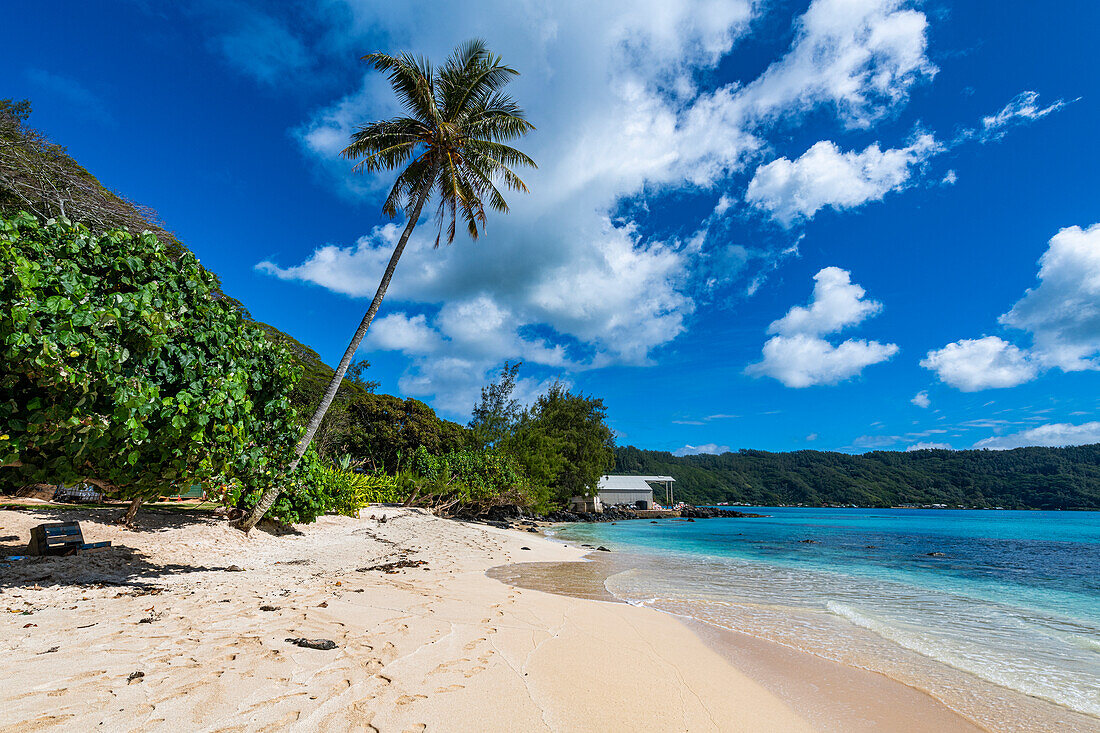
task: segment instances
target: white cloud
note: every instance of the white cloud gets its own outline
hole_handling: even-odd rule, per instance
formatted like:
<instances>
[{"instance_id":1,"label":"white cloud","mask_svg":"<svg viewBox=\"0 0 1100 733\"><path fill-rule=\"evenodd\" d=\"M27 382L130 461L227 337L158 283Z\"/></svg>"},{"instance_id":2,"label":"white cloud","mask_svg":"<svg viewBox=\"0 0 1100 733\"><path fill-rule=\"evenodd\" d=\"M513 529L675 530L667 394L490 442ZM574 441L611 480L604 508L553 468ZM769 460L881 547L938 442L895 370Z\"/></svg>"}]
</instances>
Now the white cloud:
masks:
<instances>
[{"instance_id":1,"label":"white cloud","mask_svg":"<svg viewBox=\"0 0 1100 733\"><path fill-rule=\"evenodd\" d=\"M884 344L874 341L849 339L835 346L822 338L800 334L793 336L777 336L768 340L763 347L763 360L749 367L748 374L771 376L790 388L800 388L818 385L832 385L859 375L865 367L890 359L899 350L895 344Z\"/></svg>"},{"instance_id":2,"label":"white cloud","mask_svg":"<svg viewBox=\"0 0 1100 733\"><path fill-rule=\"evenodd\" d=\"M423 314L410 317L403 313L393 313L377 319L372 323L365 342L366 347L372 349L401 351L408 355L421 355L434 353L440 348L442 340L437 332L427 325L426 318Z\"/></svg>"},{"instance_id":3,"label":"white cloud","mask_svg":"<svg viewBox=\"0 0 1100 733\"><path fill-rule=\"evenodd\" d=\"M927 392L928 391L920 391L911 399L911 403L916 406L922 408L927 408L931 405L931 401Z\"/></svg>"},{"instance_id":4,"label":"white cloud","mask_svg":"<svg viewBox=\"0 0 1100 733\"><path fill-rule=\"evenodd\" d=\"M935 450L939 449L946 450L953 450L952 446L946 443L938 442L920 442L907 446L905 450L907 452L925 450Z\"/></svg>"},{"instance_id":5,"label":"white cloud","mask_svg":"<svg viewBox=\"0 0 1100 733\"><path fill-rule=\"evenodd\" d=\"M730 451L730 447L725 445L718 445L714 443L709 443L696 446L688 444L673 452L673 455L680 457L690 455L711 454L715 455L725 453Z\"/></svg>"},{"instance_id":6,"label":"white cloud","mask_svg":"<svg viewBox=\"0 0 1100 733\"><path fill-rule=\"evenodd\" d=\"M1052 447L1100 443L1100 422L1088 422L1078 425L1063 423L1047 424L1008 435L994 436L979 441L973 446L979 449L984 448L1001 450L1029 446L1048 446Z\"/></svg>"},{"instance_id":7,"label":"white cloud","mask_svg":"<svg viewBox=\"0 0 1100 733\"><path fill-rule=\"evenodd\" d=\"M793 162L784 157L758 167L747 188L746 202L768 212L785 226L813 217L821 208L830 207L836 210L855 208L868 202L881 200L888 192L901 190L909 180L913 170L943 149L930 134L921 134L905 148L881 150L877 142L860 151L841 152L834 142L825 140L818 142Z\"/></svg>"},{"instance_id":8,"label":"white cloud","mask_svg":"<svg viewBox=\"0 0 1100 733\"><path fill-rule=\"evenodd\" d=\"M997 113L982 119L982 128L979 135L983 140L1002 138L1008 128L1014 125L1038 120L1064 107L1067 103L1061 99L1046 107L1042 107L1038 102L1039 93L1032 91L1024 91L1017 95Z\"/></svg>"},{"instance_id":9,"label":"white cloud","mask_svg":"<svg viewBox=\"0 0 1100 733\"><path fill-rule=\"evenodd\" d=\"M457 38L486 35L483 18L493 18L490 46L523 73L512 86L539 130L521 144L541 166L522 173L533 193L513 196L509 215L491 217L487 233L474 245L463 239L450 248L432 250L428 222L414 236L387 297L429 311L446 303L488 299L504 317L484 319L479 348L444 332L441 312L426 318L441 334L439 353L479 364L490 358L531 358L517 334L533 328L545 336L545 349L567 348L558 358L563 367L650 363L652 351L681 335L700 295L740 277L760 281L747 267L747 251L716 240L708 228L743 197L730 189L775 126L789 127L814 109L832 110L847 126L862 128L904 103L912 86L936 71L926 57L927 19L900 0L814 0L797 24L790 48L753 81L707 89L699 81L744 37L763 7L752 0L617 1L533 6L495 0L473 15L457 4L432 4L433 24L422 23L422 6L384 7L372 2L345 2L331 45L359 49L363 37L389 36L397 48L414 48L435 59L446 55ZM337 157L355 124L394 114L392 96L380 74L365 74L361 87L312 116L296 132L304 151L330 174L338 170L344 191L375 196L392 177L353 178ZM392 224L375 228L350 246L324 245L289 267L263 262L259 269L282 278L301 280L357 297L371 294L399 231ZM682 190L719 190L715 210L687 237L645 235L630 216L611 219L621 201ZM773 258L759 257L752 261L767 268Z\"/></svg>"},{"instance_id":10,"label":"white cloud","mask_svg":"<svg viewBox=\"0 0 1100 733\"><path fill-rule=\"evenodd\" d=\"M953 185L957 182L958 178L955 170L951 169L950 168L941 180L941 184L947 186Z\"/></svg>"},{"instance_id":11,"label":"white cloud","mask_svg":"<svg viewBox=\"0 0 1100 733\"><path fill-rule=\"evenodd\" d=\"M929 352L920 365L935 371L943 381L964 391L1016 386L1035 378L1042 370L1056 368L1066 371L1096 370L1100 368L1100 223L1085 229L1075 226L1062 229L1050 239L1048 248L1039 261L1038 285L1030 289L999 321L1002 325L1027 332L1032 338L1032 347L1025 350L996 336L961 340Z\"/></svg>"},{"instance_id":12,"label":"white cloud","mask_svg":"<svg viewBox=\"0 0 1100 733\"><path fill-rule=\"evenodd\" d=\"M1013 387L1035 378L1038 373L1037 365L1031 360L1026 352L998 337L986 336L978 339L966 339L951 343L941 349L930 351L920 363L922 367L935 371L942 381L964 392L980 391L984 389Z\"/></svg>"},{"instance_id":13,"label":"white cloud","mask_svg":"<svg viewBox=\"0 0 1100 733\"><path fill-rule=\"evenodd\" d=\"M865 289L850 281L850 273L837 267L827 267L816 273L813 297L809 306L794 306L786 315L769 326L768 333L776 334L764 344L762 361L747 367L746 374L771 376L789 387L800 388L816 385L835 384L860 374L865 367L890 359L899 350L896 345L863 340L849 339L835 345L821 337L858 324L881 311L882 303L865 299Z\"/></svg>"},{"instance_id":14,"label":"white cloud","mask_svg":"<svg viewBox=\"0 0 1100 733\"><path fill-rule=\"evenodd\" d=\"M811 442L816 441L819 437L817 433L812 433L808 435L807 435L805 439L806 441Z\"/></svg>"},{"instance_id":15,"label":"white cloud","mask_svg":"<svg viewBox=\"0 0 1100 733\"><path fill-rule=\"evenodd\" d=\"M1039 260L1039 284L1029 290L1012 308L998 319L1003 325L1027 331L1032 335L1034 357L1045 367L1057 367L1066 371L1075 371L1100 368L1097 355L1100 350L1100 223L1085 229L1075 226L1062 229L1050 240L1048 249Z\"/></svg>"},{"instance_id":16,"label":"white cloud","mask_svg":"<svg viewBox=\"0 0 1100 733\"><path fill-rule=\"evenodd\" d=\"M883 309L880 302L865 299L866 291L859 285L851 282L849 272L835 266L823 268L814 276L815 284L809 307L795 306L782 318L769 325L768 333L786 335L801 334L818 335L836 332L846 327L857 325L867 318L878 314Z\"/></svg>"},{"instance_id":17,"label":"white cloud","mask_svg":"<svg viewBox=\"0 0 1100 733\"><path fill-rule=\"evenodd\" d=\"M896 104L905 101L912 86L920 80L932 77L938 69L927 59L927 20L923 13L907 8L904 0L814 0L800 20L796 39L789 54L747 87L746 92L755 109L773 114L793 108L831 104L848 123L855 127L867 127Z\"/></svg>"},{"instance_id":18,"label":"white cloud","mask_svg":"<svg viewBox=\"0 0 1100 733\"><path fill-rule=\"evenodd\" d=\"M219 31L230 30L211 37L211 43L235 69L269 86L284 82L287 76L303 71L311 65L312 59L306 45L283 20L242 3L208 3L192 10L208 16L211 26Z\"/></svg>"}]
</instances>

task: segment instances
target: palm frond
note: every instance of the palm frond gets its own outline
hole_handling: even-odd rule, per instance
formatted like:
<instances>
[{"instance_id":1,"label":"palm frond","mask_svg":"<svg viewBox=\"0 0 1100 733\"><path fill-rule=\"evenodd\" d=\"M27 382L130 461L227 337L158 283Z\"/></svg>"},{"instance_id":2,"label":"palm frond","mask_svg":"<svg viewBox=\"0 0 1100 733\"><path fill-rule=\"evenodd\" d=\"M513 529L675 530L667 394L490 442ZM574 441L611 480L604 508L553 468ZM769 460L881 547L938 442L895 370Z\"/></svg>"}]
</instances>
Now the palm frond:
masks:
<instances>
[{"instance_id":1,"label":"palm frond","mask_svg":"<svg viewBox=\"0 0 1100 733\"><path fill-rule=\"evenodd\" d=\"M361 57L379 71L388 72L388 80L399 100L406 109L416 117L425 122L439 120L439 115L436 107L434 93L435 89L434 72L428 59L414 57L404 52L397 56L381 53L372 53Z\"/></svg>"},{"instance_id":2,"label":"palm frond","mask_svg":"<svg viewBox=\"0 0 1100 733\"><path fill-rule=\"evenodd\" d=\"M470 237L477 240L487 221L485 207L504 213L509 209L499 185L526 193L527 187L513 169L523 166L536 167L532 158L505 143L535 129L520 106L502 90L517 73L490 53L483 41L475 39L459 45L438 71L425 59L405 54L372 53L362 58L385 74L409 116L369 123L357 129L342 156L355 161L355 172L374 172L384 169L402 169L392 186L382 208L384 214L393 218L402 210L408 211L426 197L437 196L437 248L445 235L448 244L456 237L460 217Z\"/></svg>"}]
</instances>

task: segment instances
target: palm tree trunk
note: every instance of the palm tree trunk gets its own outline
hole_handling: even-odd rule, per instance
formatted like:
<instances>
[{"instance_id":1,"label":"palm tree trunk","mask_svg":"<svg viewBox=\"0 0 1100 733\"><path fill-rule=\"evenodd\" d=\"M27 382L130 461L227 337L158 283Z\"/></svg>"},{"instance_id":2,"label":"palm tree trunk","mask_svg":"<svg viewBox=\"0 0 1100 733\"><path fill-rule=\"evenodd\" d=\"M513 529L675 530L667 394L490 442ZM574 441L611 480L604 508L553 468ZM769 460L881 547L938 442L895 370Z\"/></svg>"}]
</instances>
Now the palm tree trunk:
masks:
<instances>
[{"instance_id":1,"label":"palm tree trunk","mask_svg":"<svg viewBox=\"0 0 1100 733\"><path fill-rule=\"evenodd\" d=\"M347 370L370 326L380 306L405 247L431 191L430 186L420 196L390 259L372 302L344 354L332 379L329 384L320 403L296 447L296 456L286 470L285 475L294 471L311 442L336 395ZM263 494L251 513L237 525L242 531L247 532L254 527L275 502L281 490L277 487L270 487Z\"/></svg>"}]
</instances>

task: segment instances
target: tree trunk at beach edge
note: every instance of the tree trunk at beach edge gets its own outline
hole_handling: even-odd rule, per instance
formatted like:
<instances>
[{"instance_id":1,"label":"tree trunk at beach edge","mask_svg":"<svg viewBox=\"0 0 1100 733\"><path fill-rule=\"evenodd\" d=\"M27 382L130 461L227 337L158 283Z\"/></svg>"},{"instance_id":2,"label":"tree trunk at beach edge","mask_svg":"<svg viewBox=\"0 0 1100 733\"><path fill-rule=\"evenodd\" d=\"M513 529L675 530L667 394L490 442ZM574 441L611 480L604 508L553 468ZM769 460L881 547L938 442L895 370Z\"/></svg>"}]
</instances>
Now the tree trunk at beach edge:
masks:
<instances>
[{"instance_id":1,"label":"tree trunk at beach edge","mask_svg":"<svg viewBox=\"0 0 1100 733\"><path fill-rule=\"evenodd\" d=\"M410 236L418 221L422 209L430 193L429 187L420 197L396 246L375 295L354 336L344 354L332 379L327 387L321 402L310 421L304 434L296 446L295 457L286 470L286 476L293 473L310 444L337 393L348 368L369 328L380 306ZM264 491L257 504L250 513L235 525L246 533L253 528L273 505L281 492L281 488L271 487Z\"/></svg>"}]
</instances>

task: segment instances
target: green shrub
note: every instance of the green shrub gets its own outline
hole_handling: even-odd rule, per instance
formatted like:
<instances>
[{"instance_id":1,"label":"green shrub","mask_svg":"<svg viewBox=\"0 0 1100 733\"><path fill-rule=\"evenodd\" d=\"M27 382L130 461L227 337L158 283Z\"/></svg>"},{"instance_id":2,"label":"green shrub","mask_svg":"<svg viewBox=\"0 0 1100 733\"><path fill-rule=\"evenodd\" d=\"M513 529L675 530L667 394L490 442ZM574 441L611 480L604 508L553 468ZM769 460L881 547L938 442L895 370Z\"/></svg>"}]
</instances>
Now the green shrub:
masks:
<instances>
[{"instance_id":1,"label":"green shrub","mask_svg":"<svg viewBox=\"0 0 1100 733\"><path fill-rule=\"evenodd\" d=\"M459 513L475 513L493 506L511 504L531 507L537 501L527 479L512 456L495 450L455 451L440 455L433 455L421 448L413 453L410 463L412 473L419 479L416 486L417 503L441 510Z\"/></svg>"},{"instance_id":2,"label":"green shrub","mask_svg":"<svg viewBox=\"0 0 1100 733\"><path fill-rule=\"evenodd\" d=\"M293 491L304 474L282 475L300 432L288 398L299 376L285 348L273 342L217 293L217 283L190 252L171 252L150 232L134 235L118 229L98 235L63 218L42 223L26 212L0 221L0 485L94 482L113 497L152 499L181 487L226 485L230 503L277 483Z\"/></svg>"}]
</instances>

